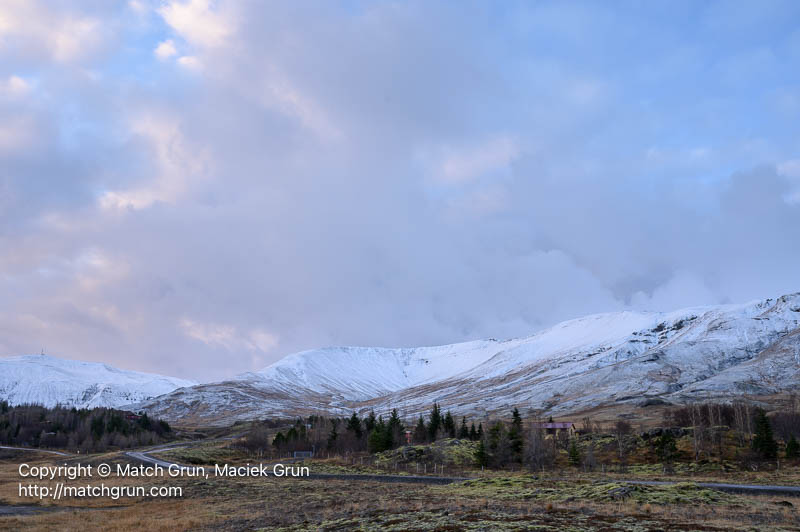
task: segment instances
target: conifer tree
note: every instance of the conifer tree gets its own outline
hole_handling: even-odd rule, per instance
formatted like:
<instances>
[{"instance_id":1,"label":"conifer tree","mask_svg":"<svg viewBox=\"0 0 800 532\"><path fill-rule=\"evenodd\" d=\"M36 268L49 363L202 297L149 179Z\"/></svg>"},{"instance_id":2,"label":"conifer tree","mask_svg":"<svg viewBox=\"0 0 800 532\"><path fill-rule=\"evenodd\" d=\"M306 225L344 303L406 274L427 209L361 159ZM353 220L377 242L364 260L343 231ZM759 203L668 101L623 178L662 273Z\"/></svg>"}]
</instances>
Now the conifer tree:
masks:
<instances>
[{"instance_id":1,"label":"conifer tree","mask_svg":"<svg viewBox=\"0 0 800 532\"><path fill-rule=\"evenodd\" d=\"M400 418L396 409L393 409L386 427L385 444L386 449L392 449L400 441L402 432L404 431L404 426Z\"/></svg>"},{"instance_id":2,"label":"conifer tree","mask_svg":"<svg viewBox=\"0 0 800 532\"><path fill-rule=\"evenodd\" d=\"M759 410L756 420L755 434L753 440L752 447L757 452L765 459L773 459L777 457L777 443L774 439L770 422L763 410Z\"/></svg>"},{"instance_id":3,"label":"conifer tree","mask_svg":"<svg viewBox=\"0 0 800 532\"><path fill-rule=\"evenodd\" d=\"M483 440L480 440L477 448L475 452L475 460L478 466L484 467L484 466L488 465L488 454Z\"/></svg>"},{"instance_id":4,"label":"conifer tree","mask_svg":"<svg viewBox=\"0 0 800 532\"><path fill-rule=\"evenodd\" d=\"M430 414L430 420L428 424L428 440L432 442L436 441L439 430L442 424L442 418L440 408L438 404L434 403L433 407Z\"/></svg>"},{"instance_id":5,"label":"conifer tree","mask_svg":"<svg viewBox=\"0 0 800 532\"><path fill-rule=\"evenodd\" d=\"M328 437L327 444L327 448L330 450L334 449L336 445L338 437L337 426L338 424L335 420L332 424L332 427Z\"/></svg>"},{"instance_id":6,"label":"conifer tree","mask_svg":"<svg viewBox=\"0 0 800 532\"><path fill-rule=\"evenodd\" d=\"M477 432L477 439L482 441L484 433L482 425L483 424L479 422L479 424Z\"/></svg>"},{"instance_id":7,"label":"conifer tree","mask_svg":"<svg viewBox=\"0 0 800 532\"><path fill-rule=\"evenodd\" d=\"M655 451L660 460L668 467L677 454L677 447L675 439L671 432L665 430L662 435L655 441Z\"/></svg>"},{"instance_id":8,"label":"conifer tree","mask_svg":"<svg viewBox=\"0 0 800 532\"><path fill-rule=\"evenodd\" d=\"M466 418L462 416L462 421L461 425L459 429L458 436L459 439L468 439L469 437L469 430L466 423Z\"/></svg>"},{"instance_id":9,"label":"conifer tree","mask_svg":"<svg viewBox=\"0 0 800 532\"><path fill-rule=\"evenodd\" d=\"M424 443L427 439L428 432L423 417L420 415L419 419L415 428L413 436L415 442L420 443Z\"/></svg>"},{"instance_id":10,"label":"conifer tree","mask_svg":"<svg viewBox=\"0 0 800 532\"><path fill-rule=\"evenodd\" d=\"M469 438L471 441L475 441L479 438L478 437L477 431L475 427L474 422L472 422L471 425L469 433Z\"/></svg>"},{"instance_id":11,"label":"conifer tree","mask_svg":"<svg viewBox=\"0 0 800 532\"><path fill-rule=\"evenodd\" d=\"M517 408L514 408L512 415L512 422L508 437L513 459L516 461L521 461L523 445L523 429L521 417Z\"/></svg>"},{"instance_id":12,"label":"conifer tree","mask_svg":"<svg viewBox=\"0 0 800 532\"><path fill-rule=\"evenodd\" d=\"M800 457L800 445L793 434L792 434L789 440L786 445L785 454L786 459L795 459Z\"/></svg>"},{"instance_id":13,"label":"conifer tree","mask_svg":"<svg viewBox=\"0 0 800 532\"><path fill-rule=\"evenodd\" d=\"M355 411L349 419L346 428L346 430L353 433L356 439L360 440L362 436L362 432L361 421Z\"/></svg>"},{"instance_id":14,"label":"conifer tree","mask_svg":"<svg viewBox=\"0 0 800 532\"><path fill-rule=\"evenodd\" d=\"M368 438L368 448L369 452L374 453L381 452L387 449L386 445L387 443L387 427L382 418L380 416Z\"/></svg>"},{"instance_id":15,"label":"conifer tree","mask_svg":"<svg viewBox=\"0 0 800 532\"><path fill-rule=\"evenodd\" d=\"M580 465L581 455L576 443L576 441L573 437L568 452L569 464L576 467Z\"/></svg>"},{"instance_id":16,"label":"conifer tree","mask_svg":"<svg viewBox=\"0 0 800 532\"><path fill-rule=\"evenodd\" d=\"M367 433L371 433L374 428L376 424L376 417L374 411L372 409L367 417L364 421L364 426Z\"/></svg>"},{"instance_id":17,"label":"conifer tree","mask_svg":"<svg viewBox=\"0 0 800 532\"><path fill-rule=\"evenodd\" d=\"M451 414L449 409L444 417L443 424L444 430L448 437L455 438L456 434L456 428L454 419Z\"/></svg>"}]
</instances>

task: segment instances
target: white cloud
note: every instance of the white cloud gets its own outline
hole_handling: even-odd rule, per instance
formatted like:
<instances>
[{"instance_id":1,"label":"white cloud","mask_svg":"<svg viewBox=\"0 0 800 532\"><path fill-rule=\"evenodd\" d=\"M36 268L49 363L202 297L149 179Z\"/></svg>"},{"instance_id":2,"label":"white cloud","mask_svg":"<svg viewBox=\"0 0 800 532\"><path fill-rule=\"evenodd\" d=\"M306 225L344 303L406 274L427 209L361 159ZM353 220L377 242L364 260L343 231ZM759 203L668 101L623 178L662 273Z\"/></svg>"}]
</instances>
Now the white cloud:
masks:
<instances>
[{"instance_id":1,"label":"white cloud","mask_svg":"<svg viewBox=\"0 0 800 532\"><path fill-rule=\"evenodd\" d=\"M98 20L90 18L66 18L49 34L54 57L58 61L69 62L88 54L93 49L99 45L101 24Z\"/></svg>"},{"instance_id":2,"label":"white cloud","mask_svg":"<svg viewBox=\"0 0 800 532\"><path fill-rule=\"evenodd\" d=\"M6 0L0 4L0 39L15 39L15 53L22 55L44 55L55 62L64 63L74 63L91 56L100 50L108 37L108 25L103 23L96 17L59 9L50 3L34 0Z\"/></svg>"},{"instance_id":3,"label":"white cloud","mask_svg":"<svg viewBox=\"0 0 800 532\"><path fill-rule=\"evenodd\" d=\"M616 32L614 7L528 4L496 9L497 17L450 4L382 3L351 11L331 2L309 8L297 3L140 0L141 18L123 3L0 0L0 169L0 264L0 354L56 346L63 356L100 359L141 369L211 379L227 377L294 351L331 344L416 345L524 335L562 319L637 305L670 309L699 302L744 301L798 289L800 208L783 198L797 180L796 128L788 111L772 113L764 105L765 84L791 92L798 86L795 71L779 50L787 35L778 28L770 39L782 68L768 63L769 77L749 79L734 92L722 87L708 70L741 35L729 35L716 45L684 20L660 20L634 13L624 32ZM143 57L132 54L154 30L152 23L167 27L175 51L165 59L177 69L203 64L202 76L181 76L161 67L133 76L159 60L149 39ZM663 65L675 42L691 49L696 60ZM519 27L519 10L537 21L536 33ZM517 46L532 35L553 46ZM646 67L661 75L644 79L636 73ZM746 136L755 132L763 139L747 145ZM758 162L781 164L750 171Z\"/></svg>"},{"instance_id":4,"label":"white cloud","mask_svg":"<svg viewBox=\"0 0 800 532\"><path fill-rule=\"evenodd\" d=\"M456 148L450 146L443 148L444 154L437 177L442 181L448 183L459 183L472 180L484 174L491 172L508 168L513 159L519 154L519 148L514 140L504 135L487 141L481 144Z\"/></svg>"},{"instance_id":5,"label":"white cloud","mask_svg":"<svg viewBox=\"0 0 800 532\"><path fill-rule=\"evenodd\" d=\"M329 140L339 140L343 138L343 132L333 121L321 105L288 80L285 76L280 75L273 69L263 82L263 89L258 96L260 103L266 107L278 109L287 115L296 118L307 128L315 133L318 137Z\"/></svg>"},{"instance_id":6,"label":"white cloud","mask_svg":"<svg viewBox=\"0 0 800 532\"><path fill-rule=\"evenodd\" d=\"M714 304L719 302L719 297L710 290L705 282L698 275L686 270L681 270L674 273L667 282L656 287L650 295L641 291L634 294L631 299L631 306L638 309L650 311L670 311L687 307Z\"/></svg>"},{"instance_id":7,"label":"white cloud","mask_svg":"<svg viewBox=\"0 0 800 532\"><path fill-rule=\"evenodd\" d=\"M232 31L231 22L227 20L221 15L213 10L209 0L172 0L157 10L168 25L172 27L176 32L188 42L194 45L211 48L223 44Z\"/></svg>"},{"instance_id":8,"label":"white cloud","mask_svg":"<svg viewBox=\"0 0 800 532\"><path fill-rule=\"evenodd\" d=\"M153 154L153 163L157 173L153 178L136 187L127 189L106 191L99 199L99 205L106 210L137 210L147 208L157 202L174 203L189 192L191 182L201 177L208 160L202 150L189 144L183 134L176 118L164 113L153 113L141 115L136 113L129 128L134 136L143 140L148 144Z\"/></svg>"},{"instance_id":9,"label":"white cloud","mask_svg":"<svg viewBox=\"0 0 800 532\"><path fill-rule=\"evenodd\" d=\"M0 155L4 152L12 152L31 149L36 141L36 133L37 129L36 124L31 116L24 114L15 114L10 116L6 116L0 124Z\"/></svg>"},{"instance_id":10,"label":"white cloud","mask_svg":"<svg viewBox=\"0 0 800 532\"><path fill-rule=\"evenodd\" d=\"M147 5L140 0L129 0L128 7L133 11L138 14L144 14L147 10Z\"/></svg>"},{"instance_id":11,"label":"white cloud","mask_svg":"<svg viewBox=\"0 0 800 532\"><path fill-rule=\"evenodd\" d=\"M228 351L234 352L238 350L259 351L268 353L278 345L278 337L261 329L255 329L247 333L242 333L233 325L210 323L203 323L187 318L182 318L178 324L185 335L212 347L220 347Z\"/></svg>"},{"instance_id":12,"label":"white cloud","mask_svg":"<svg viewBox=\"0 0 800 532\"><path fill-rule=\"evenodd\" d=\"M31 87L29 83L22 78L12 74L5 82L0 82L0 96L5 95L13 97L17 97L28 93Z\"/></svg>"},{"instance_id":13,"label":"white cloud","mask_svg":"<svg viewBox=\"0 0 800 532\"><path fill-rule=\"evenodd\" d=\"M154 51L154 55L161 60L165 60L177 54L177 51L175 46L173 40L169 39L158 44Z\"/></svg>"},{"instance_id":14,"label":"white cloud","mask_svg":"<svg viewBox=\"0 0 800 532\"><path fill-rule=\"evenodd\" d=\"M177 61L180 66L188 70L198 72L203 69L203 64L197 57L193 56L181 56Z\"/></svg>"}]
</instances>

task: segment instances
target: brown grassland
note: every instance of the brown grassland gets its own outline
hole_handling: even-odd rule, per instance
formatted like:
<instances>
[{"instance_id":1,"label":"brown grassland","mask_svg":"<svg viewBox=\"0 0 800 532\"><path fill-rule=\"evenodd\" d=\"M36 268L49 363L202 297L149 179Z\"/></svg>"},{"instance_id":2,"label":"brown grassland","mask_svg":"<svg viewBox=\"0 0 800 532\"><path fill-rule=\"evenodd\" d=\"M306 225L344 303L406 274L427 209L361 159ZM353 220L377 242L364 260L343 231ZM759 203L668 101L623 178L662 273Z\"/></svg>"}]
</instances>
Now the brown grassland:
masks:
<instances>
[{"instance_id":1,"label":"brown grassland","mask_svg":"<svg viewBox=\"0 0 800 532\"><path fill-rule=\"evenodd\" d=\"M37 500L18 496L18 463L54 464L65 462L43 454L4 451L0 458L0 507L35 506L36 514L0 516L1 530L108 531L149 530L176 532L186 530L441 530L622 530L639 531L678 530L800 530L799 500L784 497L737 495L700 488L686 481L673 486L635 486L613 480L618 473L580 473L566 469L533 475L526 471L485 473L463 470L478 479L446 485L430 485L351 480L280 478L170 478L160 480L112 477L103 481L108 485L166 485L183 487L182 498L149 498ZM234 464L248 460L220 442L169 451L174 459L192 457L197 464L221 459ZM366 467L347 459L307 460L312 472L381 473L381 465ZM773 473L770 480L796 484L800 471L796 465ZM708 472L693 478L694 473L670 475L669 480L688 481L699 478L730 481L730 477ZM84 463L123 462L128 459L118 452L84 458ZM660 478L658 472L630 469L626 478ZM66 484L99 484L99 479L82 478Z\"/></svg>"}]
</instances>

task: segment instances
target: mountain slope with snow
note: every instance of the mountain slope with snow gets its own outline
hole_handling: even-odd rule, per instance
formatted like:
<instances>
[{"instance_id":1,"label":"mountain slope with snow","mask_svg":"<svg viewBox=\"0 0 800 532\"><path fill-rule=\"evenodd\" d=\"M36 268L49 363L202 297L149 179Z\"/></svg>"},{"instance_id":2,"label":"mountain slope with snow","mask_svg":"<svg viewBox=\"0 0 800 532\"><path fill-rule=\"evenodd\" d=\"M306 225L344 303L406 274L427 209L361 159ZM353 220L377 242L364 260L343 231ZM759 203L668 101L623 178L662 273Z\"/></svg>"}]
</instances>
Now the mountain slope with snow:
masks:
<instances>
[{"instance_id":1,"label":"mountain slope with snow","mask_svg":"<svg viewBox=\"0 0 800 532\"><path fill-rule=\"evenodd\" d=\"M601 405L637 402L655 397L672 402L777 394L800 389L800 293L744 304L693 308L667 313L629 311L594 315L568 321L526 338L503 341L488 340L434 347L402 348L336 347L307 351L289 356L256 373L248 373L229 381L182 389L140 405L165 418L220 424L239 419L301 415L323 412L342 414L372 408L380 412L396 407L407 415L427 411L434 401L457 413L504 412L515 406L555 414L583 411Z\"/></svg>"},{"instance_id":2,"label":"mountain slope with snow","mask_svg":"<svg viewBox=\"0 0 800 532\"><path fill-rule=\"evenodd\" d=\"M6 400L11 404L35 403L50 407L58 404L82 408L105 407L122 407L162 395L181 387L194 386L195 382L152 374L122 370L105 364L67 360L44 355L25 355L0 359L0 399Z\"/></svg>"}]
</instances>

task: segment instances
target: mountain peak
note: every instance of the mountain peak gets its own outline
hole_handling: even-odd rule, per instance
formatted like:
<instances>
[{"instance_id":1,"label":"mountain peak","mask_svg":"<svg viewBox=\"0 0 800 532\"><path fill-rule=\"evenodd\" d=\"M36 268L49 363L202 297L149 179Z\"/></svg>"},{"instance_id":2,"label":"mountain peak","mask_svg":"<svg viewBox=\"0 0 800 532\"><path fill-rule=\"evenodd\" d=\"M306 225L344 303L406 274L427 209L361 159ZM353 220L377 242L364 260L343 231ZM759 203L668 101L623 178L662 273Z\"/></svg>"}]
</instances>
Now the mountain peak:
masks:
<instances>
[{"instance_id":1,"label":"mountain peak","mask_svg":"<svg viewBox=\"0 0 800 532\"><path fill-rule=\"evenodd\" d=\"M178 388L196 385L193 381L146 373L124 370L100 362L88 362L65 359L46 354L35 354L0 358L0 397L13 404L34 403L52 407L58 404L79 407L120 407L168 393Z\"/></svg>"}]
</instances>

